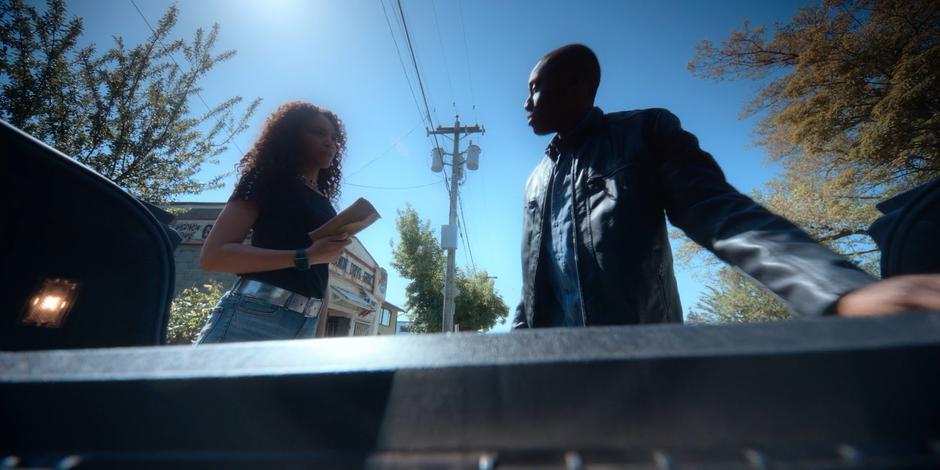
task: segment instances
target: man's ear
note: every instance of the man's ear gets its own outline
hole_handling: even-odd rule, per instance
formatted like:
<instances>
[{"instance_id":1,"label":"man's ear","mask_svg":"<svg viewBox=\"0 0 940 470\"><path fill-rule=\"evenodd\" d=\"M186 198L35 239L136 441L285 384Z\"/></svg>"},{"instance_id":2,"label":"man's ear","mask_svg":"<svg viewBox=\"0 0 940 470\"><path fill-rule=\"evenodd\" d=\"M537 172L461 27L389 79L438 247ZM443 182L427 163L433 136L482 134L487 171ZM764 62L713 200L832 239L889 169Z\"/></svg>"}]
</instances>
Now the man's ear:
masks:
<instances>
[{"instance_id":1,"label":"man's ear","mask_svg":"<svg viewBox=\"0 0 940 470\"><path fill-rule=\"evenodd\" d=\"M594 93L592 87L584 77L573 77L572 81L571 88L580 100L578 101L590 101L593 105Z\"/></svg>"},{"instance_id":2,"label":"man's ear","mask_svg":"<svg viewBox=\"0 0 940 470\"><path fill-rule=\"evenodd\" d=\"M568 89L573 90L579 90L583 85L584 80L579 77L575 74L570 74L567 81Z\"/></svg>"}]
</instances>

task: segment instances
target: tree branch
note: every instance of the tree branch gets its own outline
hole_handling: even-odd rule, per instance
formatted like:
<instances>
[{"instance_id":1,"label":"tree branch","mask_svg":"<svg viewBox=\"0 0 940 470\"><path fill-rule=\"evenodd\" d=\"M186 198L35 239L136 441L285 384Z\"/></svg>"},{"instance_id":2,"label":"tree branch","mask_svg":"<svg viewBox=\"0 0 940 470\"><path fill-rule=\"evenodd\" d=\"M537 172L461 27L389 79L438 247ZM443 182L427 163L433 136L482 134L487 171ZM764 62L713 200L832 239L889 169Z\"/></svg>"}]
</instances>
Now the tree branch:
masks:
<instances>
[{"instance_id":1,"label":"tree branch","mask_svg":"<svg viewBox=\"0 0 940 470\"><path fill-rule=\"evenodd\" d=\"M825 242L830 241L834 241L855 235L867 235L867 231L860 229L842 229L830 235L817 237L819 241ZM822 226L818 229L824 229L829 228L825 226Z\"/></svg>"}]
</instances>

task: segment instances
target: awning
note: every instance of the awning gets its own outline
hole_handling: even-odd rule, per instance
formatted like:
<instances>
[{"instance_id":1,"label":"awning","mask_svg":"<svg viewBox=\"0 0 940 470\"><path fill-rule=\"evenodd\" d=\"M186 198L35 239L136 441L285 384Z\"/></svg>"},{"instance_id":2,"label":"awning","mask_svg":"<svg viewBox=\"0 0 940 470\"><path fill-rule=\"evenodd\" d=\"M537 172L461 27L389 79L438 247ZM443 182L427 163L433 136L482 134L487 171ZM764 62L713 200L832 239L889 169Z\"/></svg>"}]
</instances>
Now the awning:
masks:
<instances>
[{"instance_id":1,"label":"awning","mask_svg":"<svg viewBox=\"0 0 940 470\"><path fill-rule=\"evenodd\" d=\"M372 293L364 289L360 288L360 290L364 295L366 298L367 302L371 305L377 304L376 300Z\"/></svg>"},{"instance_id":2,"label":"awning","mask_svg":"<svg viewBox=\"0 0 940 470\"><path fill-rule=\"evenodd\" d=\"M362 298L345 289L331 285L331 289L337 301L350 304L356 308L367 309L371 310L373 308L368 301Z\"/></svg>"}]
</instances>

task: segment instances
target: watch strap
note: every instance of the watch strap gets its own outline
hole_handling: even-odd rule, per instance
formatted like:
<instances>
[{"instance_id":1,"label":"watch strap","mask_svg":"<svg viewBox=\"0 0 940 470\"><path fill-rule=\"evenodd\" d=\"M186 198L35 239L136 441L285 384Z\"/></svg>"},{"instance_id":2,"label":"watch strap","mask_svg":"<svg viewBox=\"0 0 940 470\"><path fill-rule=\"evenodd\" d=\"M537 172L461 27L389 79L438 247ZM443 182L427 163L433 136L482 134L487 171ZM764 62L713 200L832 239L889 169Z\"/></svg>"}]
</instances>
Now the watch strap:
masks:
<instances>
[{"instance_id":1,"label":"watch strap","mask_svg":"<svg viewBox=\"0 0 940 470\"><path fill-rule=\"evenodd\" d=\"M309 258L308 258L305 249L296 249L294 257L294 265L295 269L300 270L306 270L310 268Z\"/></svg>"}]
</instances>

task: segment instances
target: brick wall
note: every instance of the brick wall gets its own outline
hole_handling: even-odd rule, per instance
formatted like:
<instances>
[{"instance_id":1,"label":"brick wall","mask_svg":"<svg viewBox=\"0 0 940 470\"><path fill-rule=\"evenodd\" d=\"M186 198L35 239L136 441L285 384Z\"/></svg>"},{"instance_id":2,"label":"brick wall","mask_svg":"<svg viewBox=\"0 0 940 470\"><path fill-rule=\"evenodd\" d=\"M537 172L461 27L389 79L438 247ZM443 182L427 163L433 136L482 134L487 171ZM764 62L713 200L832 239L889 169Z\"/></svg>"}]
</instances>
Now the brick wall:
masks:
<instances>
[{"instance_id":1,"label":"brick wall","mask_svg":"<svg viewBox=\"0 0 940 470\"><path fill-rule=\"evenodd\" d=\"M233 274L221 273L211 273L203 271L199 264L199 259L201 246L191 245L182 245L177 248L175 253L176 271L176 277L174 295L184 289L194 286L200 286L211 281L218 281L223 283L223 291L229 289L233 284L237 276Z\"/></svg>"}]
</instances>

